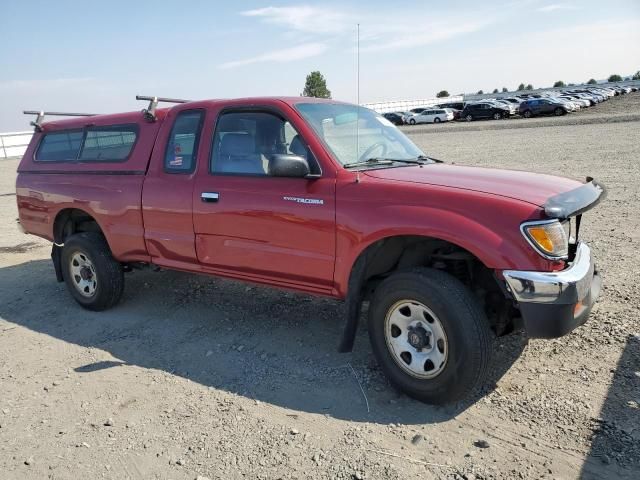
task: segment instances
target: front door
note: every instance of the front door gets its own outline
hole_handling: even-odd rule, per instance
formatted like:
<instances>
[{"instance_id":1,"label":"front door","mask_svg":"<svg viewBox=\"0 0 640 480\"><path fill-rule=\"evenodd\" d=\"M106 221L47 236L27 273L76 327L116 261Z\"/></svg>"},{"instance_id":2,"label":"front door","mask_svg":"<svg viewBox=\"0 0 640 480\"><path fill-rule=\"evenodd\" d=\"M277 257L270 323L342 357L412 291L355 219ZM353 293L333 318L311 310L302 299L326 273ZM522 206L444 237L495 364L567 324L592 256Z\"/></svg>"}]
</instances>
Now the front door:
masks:
<instances>
[{"instance_id":1,"label":"front door","mask_svg":"<svg viewBox=\"0 0 640 480\"><path fill-rule=\"evenodd\" d=\"M207 168L198 175L193 194L193 218L198 261L204 266L227 271L236 276L244 276L261 280L274 280L294 286L308 285L328 288L332 285L335 255L335 173L322 171L307 143L283 113L273 108L227 109L219 115L213 135ZM273 154L293 154L306 157L315 178L296 178L274 177L269 174L269 161Z\"/></svg>"}]
</instances>

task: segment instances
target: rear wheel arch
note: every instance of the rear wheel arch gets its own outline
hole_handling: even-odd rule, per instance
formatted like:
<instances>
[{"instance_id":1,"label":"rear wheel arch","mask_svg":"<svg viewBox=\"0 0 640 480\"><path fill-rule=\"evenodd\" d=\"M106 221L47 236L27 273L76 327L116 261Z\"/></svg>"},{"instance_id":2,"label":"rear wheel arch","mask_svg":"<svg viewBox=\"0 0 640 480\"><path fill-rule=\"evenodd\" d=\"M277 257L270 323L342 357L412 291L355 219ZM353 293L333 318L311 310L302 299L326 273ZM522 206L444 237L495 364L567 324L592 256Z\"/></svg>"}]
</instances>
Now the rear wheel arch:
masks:
<instances>
[{"instance_id":1,"label":"rear wheel arch","mask_svg":"<svg viewBox=\"0 0 640 480\"><path fill-rule=\"evenodd\" d=\"M53 225L53 239L56 244L63 244L66 238L76 233L89 232L100 233L107 240L104 231L95 217L82 209L72 208L66 208L59 211L56 215Z\"/></svg>"}]
</instances>

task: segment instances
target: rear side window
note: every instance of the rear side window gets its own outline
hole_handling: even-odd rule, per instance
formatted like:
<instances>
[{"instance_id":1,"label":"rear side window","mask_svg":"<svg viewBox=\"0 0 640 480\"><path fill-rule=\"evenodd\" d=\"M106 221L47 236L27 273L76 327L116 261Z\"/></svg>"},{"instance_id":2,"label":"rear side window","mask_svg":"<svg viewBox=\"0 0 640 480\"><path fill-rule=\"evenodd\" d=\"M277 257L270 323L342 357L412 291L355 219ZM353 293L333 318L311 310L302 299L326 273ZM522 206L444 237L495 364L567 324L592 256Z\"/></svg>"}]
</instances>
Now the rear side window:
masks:
<instances>
[{"instance_id":1,"label":"rear side window","mask_svg":"<svg viewBox=\"0 0 640 480\"><path fill-rule=\"evenodd\" d=\"M79 159L82 161L123 161L127 159L135 143L137 136L137 128L133 125L93 127L87 129L85 139Z\"/></svg>"},{"instance_id":2,"label":"rear side window","mask_svg":"<svg viewBox=\"0 0 640 480\"><path fill-rule=\"evenodd\" d=\"M77 160L82 143L83 135L83 131L78 131L72 131L49 133L44 135L37 150L36 157L36 161L52 161L50 162L62 161Z\"/></svg>"},{"instance_id":3,"label":"rear side window","mask_svg":"<svg viewBox=\"0 0 640 480\"><path fill-rule=\"evenodd\" d=\"M189 110L180 112L177 116L171 131L165 152L164 167L165 171L169 173L190 173L194 170L197 159L197 152L202 124L204 114L202 110Z\"/></svg>"},{"instance_id":4,"label":"rear side window","mask_svg":"<svg viewBox=\"0 0 640 480\"><path fill-rule=\"evenodd\" d=\"M72 161L93 162L118 162L126 160L129 156L137 138L137 125L114 125L110 126L91 127L81 130L65 131L46 133L43 137L36 153L35 160L45 162L67 162Z\"/></svg>"}]
</instances>

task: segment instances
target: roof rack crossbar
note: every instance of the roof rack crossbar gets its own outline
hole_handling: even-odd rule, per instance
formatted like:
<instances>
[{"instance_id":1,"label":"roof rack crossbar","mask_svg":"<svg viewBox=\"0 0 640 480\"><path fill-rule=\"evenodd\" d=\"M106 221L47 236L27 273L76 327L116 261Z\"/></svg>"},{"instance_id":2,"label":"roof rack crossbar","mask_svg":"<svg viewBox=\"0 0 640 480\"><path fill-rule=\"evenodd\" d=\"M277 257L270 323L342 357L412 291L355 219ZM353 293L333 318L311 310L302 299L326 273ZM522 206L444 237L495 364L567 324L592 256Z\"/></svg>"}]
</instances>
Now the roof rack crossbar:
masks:
<instances>
[{"instance_id":1,"label":"roof rack crossbar","mask_svg":"<svg viewBox=\"0 0 640 480\"><path fill-rule=\"evenodd\" d=\"M34 127L37 132L42 131L42 123L46 115L51 116L72 116L76 117L87 116L94 116L98 114L90 113L83 113L61 112L28 110L23 112L23 114L32 115L36 115L35 121L30 122L30 125Z\"/></svg>"},{"instance_id":2,"label":"roof rack crossbar","mask_svg":"<svg viewBox=\"0 0 640 480\"><path fill-rule=\"evenodd\" d=\"M190 100L168 98L164 97L148 96L136 95L136 100L140 100L149 101L149 106L145 109L141 110L146 120L150 122L154 122L157 118L155 112L159 102L172 103L186 103Z\"/></svg>"}]
</instances>

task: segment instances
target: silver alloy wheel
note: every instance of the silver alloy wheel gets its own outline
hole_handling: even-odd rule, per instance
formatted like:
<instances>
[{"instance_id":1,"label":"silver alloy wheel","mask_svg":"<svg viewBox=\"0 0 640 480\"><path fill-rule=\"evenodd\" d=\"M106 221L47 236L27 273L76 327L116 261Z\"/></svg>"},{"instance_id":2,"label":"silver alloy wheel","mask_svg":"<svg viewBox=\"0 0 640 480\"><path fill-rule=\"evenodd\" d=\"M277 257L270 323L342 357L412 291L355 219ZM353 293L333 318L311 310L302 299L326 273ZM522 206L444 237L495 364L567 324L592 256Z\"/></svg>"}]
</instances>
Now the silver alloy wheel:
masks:
<instances>
[{"instance_id":1,"label":"silver alloy wheel","mask_svg":"<svg viewBox=\"0 0 640 480\"><path fill-rule=\"evenodd\" d=\"M393 305L389 310L385 318L385 338L387 346L395 362L408 374L419 379L432 379L439 375L445 368L448 356L448 344L446 334L440 321L433 311L418 301L402 300Z\"/></svg>"},{"instance_id":2,"label":"silver alloy wheel","mask_svg":"<svg viewBox=\"0 0 640 480\"><path fill-rule=\"evenodd\" d=\"M70 271L74 286L80 294L87 298L91 297L95 294L97 286L97 277L93 264L87 255L82 252L75 252L72 256L70 262Z\"/></svg>"}]
</instances>

